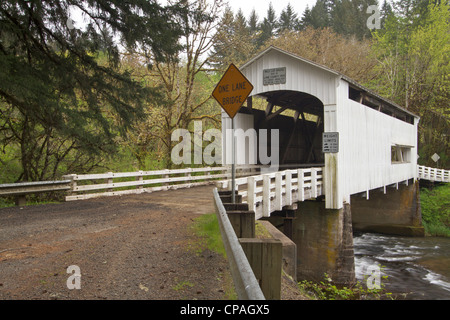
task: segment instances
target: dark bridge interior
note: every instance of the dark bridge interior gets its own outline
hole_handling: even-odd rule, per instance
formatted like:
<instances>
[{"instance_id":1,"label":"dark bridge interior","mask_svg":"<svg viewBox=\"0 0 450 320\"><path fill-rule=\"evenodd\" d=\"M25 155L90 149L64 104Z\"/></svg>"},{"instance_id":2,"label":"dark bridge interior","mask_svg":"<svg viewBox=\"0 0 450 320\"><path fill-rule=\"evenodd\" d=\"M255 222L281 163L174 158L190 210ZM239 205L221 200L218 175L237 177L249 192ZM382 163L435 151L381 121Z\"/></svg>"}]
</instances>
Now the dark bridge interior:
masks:
<instances>
[{"instance_id":1,"label":"dark bridge interior","mask_svg":"<svg viewBox=\"0 0 450 320\"><path fill-rule=\"evenodd\" d=\"M250 97L247 102L247 107L241 108L240 113L249 113L254 115L254 127L258 133L258 129L279 129L280 146L279 155L280 165L284 168L294 168L303 166L320 165L324 164L324 158L321 144L322 140L321 136L324 129L323 121L324 107L321 101L316 97L306 93L293 91L272 91L257 96L266 100L267 104L265 110L258 110L253 108L253 101Z\"/></svg>"}]
</instances>

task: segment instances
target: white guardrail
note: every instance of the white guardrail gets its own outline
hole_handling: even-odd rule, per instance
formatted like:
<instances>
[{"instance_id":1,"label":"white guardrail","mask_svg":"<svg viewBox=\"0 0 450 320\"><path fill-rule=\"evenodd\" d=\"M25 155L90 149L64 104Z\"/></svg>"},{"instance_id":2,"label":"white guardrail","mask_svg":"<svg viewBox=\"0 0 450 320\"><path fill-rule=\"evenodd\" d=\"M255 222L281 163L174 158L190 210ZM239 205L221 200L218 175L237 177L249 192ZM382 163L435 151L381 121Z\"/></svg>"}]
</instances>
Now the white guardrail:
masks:
<instances>
[{"instance_id":1,"label":"white guardrail","mask_svg":"<svg viewBox=\"0 0 450 320\"><path fill-rule=\"evenodd\" d=\"M450 170L440 169L422 166L417 166L418 170L418 178L421 179L432 181L441 182L446 182L450 183Z\"/></svg>"},{"instance_id":2,"label":"white guardrail","mask_svg":"<svg viewBox=\"0 0 450 320\"><path fill-rule=\"evenodd\" d=\"M82 174L84 175L73 174L64 176L63 178L71 181L70 194L66 196L66 201L78 200L82 200L104 196L111 196L168 190L210 184L219 179L226 179L231 177L231 167L207 167L205 168L187 168L183 169L129 172L115 173L111 172L100 174ZM244 166L236 168L237 176L240 177L257 173L262 166Z\"/></svg>"},{"instance_id":3,"label":"white guardrail","mask_svg":"<svg viewBox=\"0 0 450 320\"><path fill-rule=\"evenodd\" d=\"M245 177L236 179L236 191L241 195L244 203L248 203L249 209L255 211L256 220L262 217L269 217L272 212L276 211L280 211L286 206L291 206L295 203L323 195L323 167L316 167L282 171L254 176ZM216 184L221 190L231 190L231 179L218 182Z\"/></svg>"}]
</instances>

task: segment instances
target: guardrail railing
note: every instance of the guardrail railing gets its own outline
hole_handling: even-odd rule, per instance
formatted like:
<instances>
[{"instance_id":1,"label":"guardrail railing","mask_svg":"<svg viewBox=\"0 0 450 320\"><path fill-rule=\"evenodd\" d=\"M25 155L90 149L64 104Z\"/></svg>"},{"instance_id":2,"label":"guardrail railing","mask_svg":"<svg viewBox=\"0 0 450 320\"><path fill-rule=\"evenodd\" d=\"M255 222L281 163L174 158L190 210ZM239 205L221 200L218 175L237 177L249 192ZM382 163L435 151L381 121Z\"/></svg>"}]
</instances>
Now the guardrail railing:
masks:
<instances>
[{"instance_id":1,"label":"guardrail railing","mask_svg":"<svg viewBox=\"0 0 450 320\"><path fill-rule=\"evenodd\" d=\"M262 217L269 217L272 212L276 211L280 211L286 206L291 206L295 203L323 195L323 167L316 167L314 168L307 168L283 171L236 179L236 185L235 189L242 198L244 203L248 203L250 210L255 211L256 220ZM219 188L223 190L232 190L231 180L227 179L216 183Z\"/></svg>"},{"instance_id":2,"label":"guardrail railing","mask_svg":"<svg viewBox=\"0 0 450 320\"><path fill-rule=\"evenodd\" d=\"M441 182L449 182L450 184L450 170L440 169L422 166L417 166L418 170L418 178L421 179L432 181Z\"/></svg>"},{"instance_id":3,"label":"guardrail railing","mask_svg":"<svg viewBox=\"0 0 450 320\"><path fill-rule=\"evenodd\" d=\"M140 193L182 188L210 184L215 180L227 178L231 177L231 167L208 167L204 168L187 168L183 169L129 172L115 173L111 172L100 174L82 174L84 175L73 174L64 176L63 178L71 181L70 195L66 196L66 201L87 199L94 198L101 196L112 196L128 194L136 194ZM243 166L237 168L237 176L244 176L257 173L261 166Z\"/></svg>"},{"instance_id":4,"label":"guardrail railing","mask_svg":"<svg viewBox=\"0 0 450 320\"><path fill-rule=\"evenodd\" d=\"M29 182L6 184L0 184L0 196L15 196L17 205L21 206L26 204L26 195L31 194L48 192L59 191L66 191L71 189L70 184L72 180L63 180L59 181L45 181Z\"/></svg>"},{"instance_id":5,"label":"guardrail railing","mask_svg":"<svg viewBox=\"0 0 450 320\"><path fill-rule=\"evenodd\" d=\"M214 188L213 193L216 212L223 241L230 267L231 273L235 287L236 292L239 300L265 300L264 295L243 249L231 224L218 192L217 188Z\"/></svg>"}]
</instances>

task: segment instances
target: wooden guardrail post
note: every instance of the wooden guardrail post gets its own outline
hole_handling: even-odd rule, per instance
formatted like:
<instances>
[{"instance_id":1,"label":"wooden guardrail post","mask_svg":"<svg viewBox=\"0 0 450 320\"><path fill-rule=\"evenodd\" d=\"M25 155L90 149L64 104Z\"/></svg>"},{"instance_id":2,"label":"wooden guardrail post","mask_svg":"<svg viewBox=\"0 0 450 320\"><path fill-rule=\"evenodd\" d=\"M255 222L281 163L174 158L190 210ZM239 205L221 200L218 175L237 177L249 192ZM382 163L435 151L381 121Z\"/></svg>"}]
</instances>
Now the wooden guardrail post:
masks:
<instances>
[{"instance_id":1,"label":"wooden guardrail post","mask_svg":"<svg viewBox=\"0 0 450 320\"><path fill-rule=\"evenodd\" d=\"M239 210L233 209L235 210L227 210L227 214L235 232L238 238L251 238L255 237L255 212L247 210ZM226 204L223 205L226 206Z\"/></svg>"},{"instance_id":2,"label":"wooden guardrail post","mask_svg":"<svg viewBox=\"0 0 450 320\"><path fill-rule=\"evenodd\" d=\"M282 242L278 239L268 239L246 238L241 238L239 241L245 253L263 293L267 300L280 300L281 296L281 283L282 261Z\"/></svg>"},{"instance_id":3,"label":"wooden guardrail post","mask_svg":"<svg viewBox=\"0 0 450 320\"><path fill-rule=\"evenodd\" d=\"M107 191L109 192L113 192L113 186L112 188L113 183L113 172L108 172L108 178L106 179L106 183L112 186L111 187L111 188L108 188Z\"/></svg>"},{"instance_id":4,"label":"wooden guardrail post","mask_svg":"<svg viewBox=\"0 0 450 320\"><path fill-rule=\"evenodd\" d=\"M230 222L238 238L247 238L255 237L255 212L250 210L248 204L242 204L242 197L236 193L236 203L231 203L231 191L220 191L219 194L227 213Z\"/></svg>"},{"instance_id":5,"label":"wooden guardrail post","mask_svg":"<svg viewBox=\"0 0 450 320\"><path fill-rule=\"evenodd\" d=\"M315 168L311 168L311 197L313 198L317 198L317 169Z\"/></svg>"},{"instance_id":6,"label":"wooden guardrail post","mask_svg":"<svg viewBox=\"0 0 450 320\"><path fill-rule=\"evenodd\" d=\"M256 181L254 177L248 177L247 180L247 201L249 208L249 210L254 211L255 211L256 207Z\"/></svg>"},{"instance_id":7,"label":"wooden guardrail post","mask_svg":"<svg viewBox=\"0 0 450 320\"><path fill-rule=\"evenodd\" d=\"M270 185L271 179L269 175L264 175L263 178L263 200L262 204L263 208L263 217L269 217L270 215L270 201L271 203L270 194Z\"/></svg>"},{"instance_id":8,"label":"wooden guardrail post","mask_svg":"<svg viewBox=\"0 0 450 320\"><path fill-rule=\"evenodd\" d=\"M298 169L297 173L298 177L298 198L300 202L304 201L305 200L304 187L304 173L303 169Z\"/></svg>"},{"instance_id":9,"label":"wooden guardrail post","mask_svg":"<svg viewBox=\"0 0 450 320\"><path fill-rule=\"evenodd\" d=\"M283 207L282 189L282 172L277 172L275 176L275 205L275 210L281 211Z\"/></svg>"},{"instance_id":10,"label":"wooden guardrail post","mask_svg":"<svg viewBox=\"0 0 450 320\"><path fill-rule=\"evenodd\" d=\"M70 189L67 191L68 195L72 195L73 194L75 189L77 186L76 174L68 174L70 175L65 175L64 174L63 179L68 180L70 180Z\"/></svg>"},{"instance_id":11,"label":"wooden guardrail post","mask_svg":"<svg viewBox=\"0 0 450 320\"><path fill-rule=\"evenodd\" d=\"M15 198L15 202L16 206L25 206L26 204L26 195L24 194L20 194L22 195L17 195Z\"/></svg>"},{"instance_id":12,"label":"wooden guardrail post","mask_svg":"<svg viewBox=\"0 0 450 320\"><path fill-rule=\"evenodd\" d=\"M169 176L169 172L171 172L167 169L164 170L164 175L163 173L162 178L167 179L167 181L161 184L165 187L167 191L169 187L169 181L168 183ZM190 176L190 172L189 174L186 174L186 176Z\"/></svg>"},{"instance_id":13,"label":"wooden guardrail post","mask_svg":"<svg viewBox=\"0 0 450 320\"><path fill-rule=\"evenodd\" d=\"M136 176L136 180L140 182L144 181L143 180L143 171L141 170L140 169L139 174L140 175ZM141 184L140 183L137 187L138 190L143 190L143 185Z\"/></svg>"},{"instance_id":14,"label":"wooden guardrail post","mask_svg":"<svg viewBox=\"0 0 450 320\"><path fill-rule=\"evenodd\" d=\"M286 189L285 196L285 205L290 206L293 204L292 197L292 173L289 169L285 174L285 191Z\"/></svg>"}]
</instances>

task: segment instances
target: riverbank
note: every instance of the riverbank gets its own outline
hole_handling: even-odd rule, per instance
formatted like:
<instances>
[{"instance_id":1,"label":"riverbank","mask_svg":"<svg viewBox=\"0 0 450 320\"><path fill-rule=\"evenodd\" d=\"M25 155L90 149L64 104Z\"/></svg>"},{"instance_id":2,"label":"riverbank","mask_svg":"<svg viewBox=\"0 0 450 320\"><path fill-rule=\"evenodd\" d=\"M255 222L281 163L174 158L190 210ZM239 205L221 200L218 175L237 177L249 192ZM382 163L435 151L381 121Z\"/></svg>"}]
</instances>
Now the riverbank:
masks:
<instances>
[{"instance_id":1,"label":"riverbank","mask_svg":"<svg viewBox=\"0 0 450 320\"><path fill-rule=\"evenodd\" d=\"M420 191L420 200L422 215L422 222L425 229L426 235L431 236L450 237L450 184L437 184L426 187L422 187Z\"/></svg>"}]
</instances>

